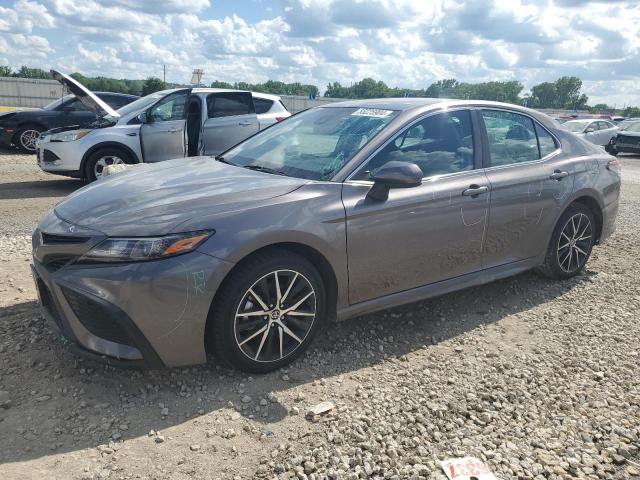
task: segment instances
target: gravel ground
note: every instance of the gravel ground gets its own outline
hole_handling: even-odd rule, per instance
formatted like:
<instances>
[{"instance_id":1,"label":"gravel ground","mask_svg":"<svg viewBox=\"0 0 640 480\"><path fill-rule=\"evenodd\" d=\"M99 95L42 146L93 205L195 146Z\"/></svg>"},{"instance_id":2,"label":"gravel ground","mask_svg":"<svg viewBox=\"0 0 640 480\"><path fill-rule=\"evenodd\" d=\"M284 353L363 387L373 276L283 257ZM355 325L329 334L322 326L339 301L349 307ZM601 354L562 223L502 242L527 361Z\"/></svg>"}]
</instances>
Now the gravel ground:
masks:
<instances>
[{"instance_id":1,"label":"gravel ground","mask_svg":"<svg viewBox=\"0 0 640 480\"><path fill-rule=\"evenodd\" d=\"M529 273L495 283L335 325L320 335L310 352L288 369L262 376L250 377L215 365L152 372L116 369L80 359L68 352L39 315L29 271L29 235L39 217L82 182L44 175L36 169L34 157L0 151L0 479L201 479L254 478L347 479L370 478L409 479L443 478L438 461L453 456L473 455L484 460L499 478L640 478L640 353L639 290L640 158L623 157L623 193L617 233L604 245L596 248L583 276L564 282L550 282ZM322 401L332 401L337 407L327 415L305 418L306 409Z\"/></svg>"}]
</instances>

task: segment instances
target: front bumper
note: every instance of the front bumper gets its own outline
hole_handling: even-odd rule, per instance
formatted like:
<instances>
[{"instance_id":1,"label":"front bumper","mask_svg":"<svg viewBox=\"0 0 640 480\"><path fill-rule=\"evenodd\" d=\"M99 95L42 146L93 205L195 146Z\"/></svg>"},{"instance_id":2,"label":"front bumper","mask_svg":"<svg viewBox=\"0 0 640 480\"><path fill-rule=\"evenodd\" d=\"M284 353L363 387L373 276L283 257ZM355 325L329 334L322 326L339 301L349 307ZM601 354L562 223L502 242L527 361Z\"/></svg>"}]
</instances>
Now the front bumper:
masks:
<instances>
[{"instance_id":1,"label":"front bumper","mask_svg":"<svg viewBox=\"0 0 640 480\"><path fill-rule=\"evenodd\" d=\"M8 129L4 127L0 127L0 146L10 147L13 143L13 138L15 133L15 129L14 128L10 128Z\"/></svg>"},{"instance_id":2,"label":"front bumper","mask_svg":"<svg viewBox=\"0 0 640 480\"><path fill-rule=\"evenodd\" d=\"M80 172L83 152L78 146L77 142L52 142L49 140L50 136L44 133L36 142L36 150L38 166L45 172L55 173L72 176L80 176Z\"/></svg>"},{"instance_id":3,"label":"front bumper","mask_svg":"<svg viewBox=\"0 0 640 480\"><path fill-rule=\"evenodd\" d=\"M55 238L54 244L43 242L40 230L36 230L33 237L34 251L33 271L43 314L61 333L77 353L112 364L148 368L184 366L206 362L205 339L205 326L212 299L221 281L233 265L197 251L176 257L155 261L120 264L97 264L85 265L73 263L80 249L88 250L105 236L90 236L86 242L66 245ZM50 223L65 223L58 219ZM63 253L65 249L73 254Z\"/></svg>"}]
</instances>

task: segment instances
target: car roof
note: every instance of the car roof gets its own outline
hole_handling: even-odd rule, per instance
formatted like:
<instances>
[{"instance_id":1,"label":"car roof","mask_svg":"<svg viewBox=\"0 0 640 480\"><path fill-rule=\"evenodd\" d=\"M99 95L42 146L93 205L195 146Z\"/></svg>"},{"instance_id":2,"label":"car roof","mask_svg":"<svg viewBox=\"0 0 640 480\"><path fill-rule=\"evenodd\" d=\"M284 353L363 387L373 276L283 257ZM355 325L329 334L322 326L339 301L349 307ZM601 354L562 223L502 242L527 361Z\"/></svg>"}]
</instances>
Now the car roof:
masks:
<instances>
[{"instance_id":1,"label":"car roof","mask_svg":"<svg viewBox=\"0 0 640 480\"><path fill-rule=\"evenodd\" d=\"M544 115L544 117L550 118L546 114L513 104L501 102L481 100L472 100L422 97L406 97L401 98L386 98L355 100L348 100L339 102L324 104L321 108L343 107L360 108L372 108L404 111L419 110L423 110L427 107L439 108L467 106L471 107L476 106L499 108L506 108L512 110L520 111L537 116Z\"/></svg>"},{"instance_id":2,"label":"car roof","mask_svg":"<svg viewBox=\"0 0 640 480\"><path fill-rule=\"evenodd\" d=\"M245 90L232 89L214 88L202 87L192 88L192 93L198 94L199 93L228 93L249 92L253 96L261 98L266 98L272 100L280 100L280 97L275 95L256 92Z\"/></svg>"},{"instance_id":3,"label":"car roof","mask_svg":"<svg viewBox=\"0 0 640 480\"><path fill-rule=\"evenodd\" d=\"M109 95L121 97L125 98L129 98L136 99L141 97L132 94L128 94L117 92L95 91L97 92L92 92L98 95Z\"/></svg>"}]
</instances>

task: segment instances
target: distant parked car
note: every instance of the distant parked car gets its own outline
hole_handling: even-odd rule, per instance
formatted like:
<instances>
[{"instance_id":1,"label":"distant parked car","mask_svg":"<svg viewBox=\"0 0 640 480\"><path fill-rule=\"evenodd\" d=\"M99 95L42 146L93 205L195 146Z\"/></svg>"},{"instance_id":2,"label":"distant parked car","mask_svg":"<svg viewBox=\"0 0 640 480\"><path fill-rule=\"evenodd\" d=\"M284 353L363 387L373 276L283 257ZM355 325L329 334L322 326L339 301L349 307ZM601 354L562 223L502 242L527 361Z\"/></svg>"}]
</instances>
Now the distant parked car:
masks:
<instances>
[{"instance_id":1,"label":"distant parked car","mask_svg":"<svg viewBox=\"0 0 640 480\"><path fill-rule=\"evenodd\" d=\"M85 106L80 99L71 93L52 102L43 108L19 110L0 114L0 145L9 146L14 145L24 152L36 152L36 141L41 132L54 128L72 126L85 126L97 119L95 112ZM118 109L136 100L139 96L107 92L94 92L96 96L113 109Z\"/></svg>"},{"instance_id":2,"label":"distant parked car","mask_svg":"<svg viewBox=\"0 0 640 480\"><path fill-rule=\"evenodd\" d=\"M579 119L577 120L573 120L563 123L563 127L594 144L602 146L608 145L610 141L617 133L619 128L612 123L606 120L592 119Z\"/></svg>"},{"instance_id":3,"label":"distant parked car","mask_svg":"<svg viewBox=\"0 0 640 480\"><path fill-rule=\"evenodd\" d=\"M625 128L621 129L614 138L613 137L606 147L606 150L613 155L617 155L619 153L629 153L640 154L640 121L635 121L625 126Z\"/></svg>"},{"instance_id":4,"label":"distant parked car","mask_svg":"<svg viewBox=\"0 0 640 480\"><path fill-rule=\"evenodd\" d=\"M145 96L115 112L73 79L60 73L68 87L85 92L82 98L86 105L102 115L101 120L90 128L70 128L54 129L43 134L37 143L39 167L46 172L94 180L100 177L105 166L113 164L149 163L182 157L189 157L201 155L217 155L259 131L291 115L277 96L246 91L208 88L181 88L161 91Z\"/></svg>"}]
</instances>

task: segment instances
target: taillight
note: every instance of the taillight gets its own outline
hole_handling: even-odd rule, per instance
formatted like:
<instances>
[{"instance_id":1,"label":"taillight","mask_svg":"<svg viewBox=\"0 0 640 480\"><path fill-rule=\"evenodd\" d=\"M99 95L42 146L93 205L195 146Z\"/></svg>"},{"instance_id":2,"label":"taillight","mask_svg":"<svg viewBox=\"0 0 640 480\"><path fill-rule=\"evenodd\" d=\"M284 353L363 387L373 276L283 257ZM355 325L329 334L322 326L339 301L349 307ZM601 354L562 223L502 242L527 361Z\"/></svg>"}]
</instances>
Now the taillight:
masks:
<instances>
[{"instance_id":1,"label":"taillight","mask_svg":"<svg viewBox=\"0 0 640 480\"><path fill-rule=\"evenodd\" d=\"M275 117L275 119L278 123L279 122L289 117Z\"/></svg>"},{"instance_id":2,"label":"taillight","mask_svg":"<svg viewBox=\"0 0 640 480\"><path fill-rule=\"evenodd\" d=\"M606 167L607 169L612 171L619 172L621 167L620 163L618 159L614 157L610 159L607 163Z\"/></svg>"}]
</instances>

